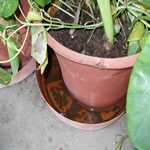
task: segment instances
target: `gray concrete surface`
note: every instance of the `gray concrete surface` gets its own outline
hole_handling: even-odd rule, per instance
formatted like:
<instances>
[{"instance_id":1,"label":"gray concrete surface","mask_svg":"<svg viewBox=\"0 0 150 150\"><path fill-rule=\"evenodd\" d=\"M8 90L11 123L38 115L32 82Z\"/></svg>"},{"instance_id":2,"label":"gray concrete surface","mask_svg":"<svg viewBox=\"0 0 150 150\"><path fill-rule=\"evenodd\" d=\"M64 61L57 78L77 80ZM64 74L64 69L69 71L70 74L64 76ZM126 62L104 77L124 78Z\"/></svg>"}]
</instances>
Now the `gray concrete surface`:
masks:
<instances>
[{"instance_id":1,"label":"gray concrete surface","mask_svg":"<svg viewBox=\"0 0 150 150\"><path fill-rule=\"evenodd\" d=\"M114 150L114 144L119 134L120 135L127 135L125 121L125 116L120 119L116 122L110 126L104 129L89 132L76 129L65 124L55 117L55 115L50 111L48 107L43 101L40 96L39 91L36 80L35 75L31 75L29 78L22 82L17 85L11 87L0 89L0 150ZM128 140L124 145L123 150L132 150L132 149L130 144Z\"/></svg>"}]
</instances>

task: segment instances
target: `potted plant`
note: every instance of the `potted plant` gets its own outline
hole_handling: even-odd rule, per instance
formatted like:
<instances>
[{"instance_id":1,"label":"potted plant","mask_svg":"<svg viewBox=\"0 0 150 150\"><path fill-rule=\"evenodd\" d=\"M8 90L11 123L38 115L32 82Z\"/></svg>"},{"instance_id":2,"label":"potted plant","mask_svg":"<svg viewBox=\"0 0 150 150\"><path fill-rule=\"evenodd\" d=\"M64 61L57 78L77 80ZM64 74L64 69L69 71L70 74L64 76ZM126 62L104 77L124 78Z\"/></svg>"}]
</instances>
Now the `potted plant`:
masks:
<instances>
[{"instance_id":1,"label":"potted plant","mask_svg":"<svg viewBox=\"0 0 150 150\"><path fill-rule=\"evenodd\" d=\"M28 25L22 25L21 23L25 21L26 21L26 17L30 7L28 1L24 0L19 1L19 0L12 1L8 0L9 1L0 1L1 6L0 11L0 87L3 87L17 83L25 78L31 74L35 69L35 63L33 59L31 57L31 37L30 30Z\"/></svg>"},{"instance_id":2,"label":"potted plant","mask_svg":"<svg viewBox=\"0 0 150 150\"><path fill-rule=\"evenodd\" d=\"M28 11L28 3L24 0L23 0L20 2L17 0L12 2L10 1L0 1L1 6L0 11L0 88L10 85L15 84L22 80L31 74L35 69L35 63L31 57L30 53L31 51L30 37L29 33L26 28L20 28L19 29L20 25L15 18L19 18L20 20L24 20L24 16ZM22 2L24 5L20 4Z\"/></svg>"},{"instance_id":3,"label":"potted plant","mask_svg":"<svg viewBox=\"0 0 150 150\"><path fill-rule=\"evenodd\" d=\"M63 12L55 16L58 21L59 26L60 30L54 31L50 31L50 34L48 36L48 43L53 49L56 53L61 69L64 81L67 87L74 97L75 97L82 103L88 106L95 108L107 108L125 99L125 97L128 85L128 81L130 74L131 69L138 55L136 53L140 51L141 47L140 42L144 34L148 29L150 27L148 23L149 10L139 1L126 1L106 0L107 1L98 0L96 1L78 1L70 2L59 1L60 7L57 3L52 3L53 7L58 7L56 8ZM113 52L114 45L118 45L120 41L118 41L119 34L121 31L124 35L123 43L121 43L121 47L119 49L126 47L127 52L126 56L117 58L105 58L93 56L90 56L83 45L87 42L88 43L91 39L94 34L100 27L102 31L104 26L105 36L99 34L99 38L104 40L101 44L98 49L99 53L105 49L107 54L112 50ZM82 41L78 35L78 31L78 29L76 33L74 30L67 31L65 29L64 33L60 33L62 28L83 28L84 31L79 30L83 34L89 37ZM97 14L100 10L101 15L101 19L97 16L90 20L86 20L85 13L83 12L89 10L91 16L93 12ZM62 17L63 13L68 14L68 12L70 17L74 18L72 22L74 25L70 26L70 19L68 24L62 21ZM78 48L79 44L82 44L82 50L79 52L74 51ZM89 28L93 31L90 36L86 33ZM93 47L95 43L93 45L91 44L90 50L94 51ZM67 34L68 39L64 42L65 36ZM76 46L74 49L72 47L74 41ZM71 9L74 13L74 16L71 15ZM77 42L78 38L82 43ZM93 20L97 17L96 21ZM69 49L66 45L70 47ZM66 10L70 10L69 12ZM65 43L65 47L63 44Z\"/></svg>"},{"instance_id":4,"label":"potted plant","mask_svg":"<svg viewBox=\"0 0 150 150\"><path fill-rule=\"evenodd\" d=\"M61 69L64 81L67 87L74 97L75 97L82 103L87 106L97 109L106 109L116 104L116 103L124 101L126 95L129 78L132 66L135 62L139 52L143 46L143 35L147 32L150 27L149 22L149 17L150 13L145 1L137 0L96 0L92 1L86 0L75 1L35 0L27 0L30 8L28 13L23 21L17 17L15 18L20 24L20 28L26 27L28 31L30 31L31 36L32 50L31 54L33 58L35 58L40 65L42 74L48 62L47 53L47 43L51 46L56 53ZM4 41L7 42L9 36L3 37ZM64 40L66 35L68 37L66 43ZM80 36L76 37L77 31ZM16 33L19 29L17 28L14 32ZM50 29L50 34L46 33ZM67 48L68 43L71 48ZM98 49L92 47L96 45ZM65 29L62 34L60 32ZM71 47L75 44L75 48ZM91 44L89 47L86 45ZM81 35L81 39L78 39ZM76 40L80 40L80 43ZM90 42L94 42L94 45ZM74 50L80 51L80 53ZM47 4L50 8L48 9ZM1 3L6 3L5 1Z\"/></svg>"},{"instance_id":5,"label":"potted plant","mask_svg":"<svg viewBox=\"0 0 150 150\"><path fill-rule=\"evenodd\" d=\"M100 0L91 1L87 0L76 1L66 1L58 0L60 2L48 0L27 0L30 6L30 10L24 21L17 19L21 25L21 27L27 27L30 31L32 38L32 51L31 55L35 58L40 65L42 73L47 63L47 58L46 43L48 43L55 51L61 67L63 77L66 85L70 92L82 103L88 106L96 108L106 108L115 104L125 99L129 77L132 65L133 65L137 57L136 53L140 50L140 41L142 38L144 33L149 27L148 21L149 11L140 1L136 0L125 1L109 0L104 1ZM77 31L86 31L81 35L87 35L86 42L84 45L84 39L86 38L81 39L81 46L77 43L73 45L80 46L80 53L73 50L64 46L56 40L61 40L59 37L55 40L49 33L47 42L47 34L46 30L61 29L50 33L53 34L58 33L62 28L70 28L64 35L68 34L69 38L65 44L69 43L71 47L76 39L75 35ZM43 9L48 3L51 6L49 10L51 13L51 9L57 8L59 14L52 17ZM66 20L69 18L68 22L62 20L60 16L65 15L67 15ZM88 47L89 51L86 51L86 46L93 41L95 42ZM95 45L99 45L98 50L92 49ZM102 43L98 44L97 39L98 37ZM91 38L96 37L95 41ZM115 55L112 53L116 50ZM75 31L74 29L81 29ZM103 31L104 28L105 34ZM96 31L100 29L100 31ZM83 34L87 32L87 34Z\"/></svg>"}]
</instances>

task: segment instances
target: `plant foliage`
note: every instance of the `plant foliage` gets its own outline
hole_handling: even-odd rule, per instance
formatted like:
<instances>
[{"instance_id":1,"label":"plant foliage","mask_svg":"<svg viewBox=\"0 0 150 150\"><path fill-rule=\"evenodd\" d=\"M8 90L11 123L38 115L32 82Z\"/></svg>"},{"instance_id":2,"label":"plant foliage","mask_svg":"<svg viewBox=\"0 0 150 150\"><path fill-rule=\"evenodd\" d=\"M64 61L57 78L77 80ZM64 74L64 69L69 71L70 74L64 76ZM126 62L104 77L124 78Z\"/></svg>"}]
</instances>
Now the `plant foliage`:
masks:
<instances>
[{"instance_id":1,"label":"plant foliage","mask_svg":"<svg viewBox=\"0 0 150 150\"><path fill-rule=\"evenodd\" d=\"M150 150L150 145L149 141L150 137L149 130L150 132L150 101L149 103L150 97L150 49L150 34L149 34L144 37L144 42L145 42L144 46L136 63L134 66L131 76L129 84L127 99L127 109L128 125L128 129L129 135L134 146L139 150Z\"/></svg>"},{"instance_id":2,"label":"plant foliage","mask_svg":"<svg viewBox=\"0 0 150 150\"><path fill-rule=\"evenodd\" d=\"M8 18L9 17L14 14L18 6L19 0L13 0L13 3L12 0L0 0L0 17Z\"/></svg>"}]
</instances>

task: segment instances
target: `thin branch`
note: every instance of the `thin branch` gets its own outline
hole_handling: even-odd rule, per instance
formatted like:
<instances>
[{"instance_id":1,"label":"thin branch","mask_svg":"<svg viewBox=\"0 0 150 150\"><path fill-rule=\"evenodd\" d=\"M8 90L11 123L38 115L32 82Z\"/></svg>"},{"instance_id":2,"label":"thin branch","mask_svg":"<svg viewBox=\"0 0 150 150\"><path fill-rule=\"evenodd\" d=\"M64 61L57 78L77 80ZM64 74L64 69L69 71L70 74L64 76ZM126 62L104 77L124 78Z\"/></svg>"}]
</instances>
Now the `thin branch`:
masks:
<instances>
[{"instance_id":1,"label":"thin branch","mask_svg":"<svg viewBox=\"0 0 150 150\"><path fill-rule=\"evenodd\" d=\"M25 15L20 5L19 4L19 9L21 13L21 14L24 18L25 19L26 19Z\"/></svg>"},{"instance_id":2,"label":"thin branch","mask_svg":"<svg viewBox=\"0 0 150 150\"><path fill-rule=\"evenodd\" d=\"M52 4L53 6L60 10L74 19L75 19L75 16L63 9L57 5L53 3Z\"/></svg>"},{"instance_id":3,"label":"thin branch","mask_svg":"<svg viewBox=\"0 0 150 150\"><path fill-rule=\"evenodd\" d=\"M78 24L80 16L81 10L81 6L82 0L80 0L79 4L78 5L77 12L76 10L74 22L76 24ZM71 36L72 39L73 37L73 35L75 31L75 29L71 29L69 32L69 33Z\"/></svg>"}]
</instances>

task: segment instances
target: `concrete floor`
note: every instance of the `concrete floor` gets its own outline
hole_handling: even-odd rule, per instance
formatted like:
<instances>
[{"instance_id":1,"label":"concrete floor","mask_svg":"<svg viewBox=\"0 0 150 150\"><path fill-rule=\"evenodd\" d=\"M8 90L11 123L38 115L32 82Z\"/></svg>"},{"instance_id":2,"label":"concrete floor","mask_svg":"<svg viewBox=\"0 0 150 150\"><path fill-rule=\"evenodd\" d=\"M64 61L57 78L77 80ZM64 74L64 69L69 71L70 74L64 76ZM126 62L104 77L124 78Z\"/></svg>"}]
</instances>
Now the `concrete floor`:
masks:
<instances>
[{"instance_id":1,"label":"concrete floor","mask_svg":"<svg viewBox=\"0 0 150 150\"><path fill-rule=\"evenodd\" d=\"M17 85L11 87L0 89L0 150L114 150L114 144L119 134L120 135L127 135L125 121L125 116L110 126L106 128L100 130L94 131L89 131L89 132L76 129L65 124L55 117L55 115L50 111L48 107L43 101L40 96L39 91L36 80L35 75L31 75L29 78L22 82ZM127 139L124 145L122 150L132 150L131 145Z\"/></svg>"}]
</instances>

